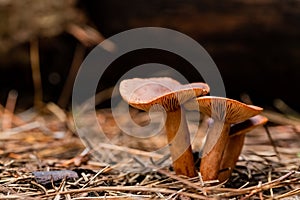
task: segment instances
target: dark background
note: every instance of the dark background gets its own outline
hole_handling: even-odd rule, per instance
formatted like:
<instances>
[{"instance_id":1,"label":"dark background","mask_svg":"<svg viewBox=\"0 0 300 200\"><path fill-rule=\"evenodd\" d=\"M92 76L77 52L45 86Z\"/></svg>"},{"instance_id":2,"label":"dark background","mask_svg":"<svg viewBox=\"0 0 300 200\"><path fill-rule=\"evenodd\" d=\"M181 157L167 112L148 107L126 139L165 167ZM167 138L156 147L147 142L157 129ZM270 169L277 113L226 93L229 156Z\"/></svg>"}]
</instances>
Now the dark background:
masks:
<instances>
[{"instance_id":1,"label":"dark background","mask_svg":"<svg viewBox=\"0 0 300 200\"><path fill-rule=\"evenodd\" d=\"M79 1L76 6L87 15L87 23L101 32L106 38L125 30L138 27L151 26L170 28L186 34L199 42L209 53L219 68L225 84L227 96L240 100L240 95L244 93L248 94L256 105L272 108L274 99L280 98L294 109L300 111L300 86L299 82L300 66L300 1L263 0L259 1L242 0L218 1L201 1L189 0L185 1L157 0L150 1L142 0L121 1L113 0L91 0L89 1ZM52 101L56 102L60 95L71 65L78 40L65 31L50 37L39 37L41 69L44 97L45 102ZM28 57L28 43L24 42L13 47L8 51L0 55L0 95L1 104L5 104L6 97L9 90L15 89L19 92L18 107L23 108L32 106L33 92L30 64ZM106 73L108 78L100 80L101 89L114 85L123 72L139 64L156 61L174 67L187 76L190 81L198 81L202 78L193 74L192 67L182 59L166 52L147 50L149 51L137 51L123 56L112 64Z\"/></svg>"}]
</instances>

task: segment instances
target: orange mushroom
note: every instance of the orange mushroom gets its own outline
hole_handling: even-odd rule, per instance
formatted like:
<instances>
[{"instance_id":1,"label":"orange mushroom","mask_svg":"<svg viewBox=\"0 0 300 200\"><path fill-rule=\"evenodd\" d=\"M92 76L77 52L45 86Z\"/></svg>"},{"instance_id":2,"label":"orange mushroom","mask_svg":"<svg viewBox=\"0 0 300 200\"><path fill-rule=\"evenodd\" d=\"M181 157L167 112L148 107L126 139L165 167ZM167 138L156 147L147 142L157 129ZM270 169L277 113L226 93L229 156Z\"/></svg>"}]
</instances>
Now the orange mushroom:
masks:
<instances>
[{"instance_id":1,"label":"orange mushroom","mask_svg":"<svg viewBox=\"0 0 300 200\"><path fill-rule=\"evenodd\" d=\"M199 109L203 113L209 116L213 119L213 122L209 128L205 144L204 144L202 157L200 166L200 170L203 180L215 180L217 179L224 151L228 142L229 138L229 133L231 125L242 122L254 116L259 114L262 110L262 108L255 106L245 104L235 100L221 97L207 96L199 97L185 104L185 108L192 110Z\"/></svg>"},{"instance_id":2,"label":"orange mushroom","mask_svg":"<svg viewBox=\"0 0 300 200\"><path fill-rule=\"evenodd\" d=\"M176 174L184 175L190 177L198 176L197 175L194 164L193 156L190 141L190 137L185 116L184 111L181 107L182 104L189 100L198 96L207 94L209 91L208 85L204 83L196 83L184 85L170 78L164 77L159 78L154 78L142 79L138 78L123 80L120 84L120 93L124 100L130 105L134 107L145 111L154 110L159 110L159 108L163 107L166 113L165 129L173 162L173 167Z\"/></svg>"},{"instance_id":3,"label":"orange mushroom","mask_svg":"<svg viewBox=\"0 0 300 200\"><path fill-rule=\"evenodd\" d=\"M233 125L230 130L229 136L229 140L225 148L220 166L220 171L218 176L218 180L221 182L226 181L230 176L235 166L239 156L241 153L246 133L249 132L255 128L259 126L261 126L267 123L268 119L266 117L259 115L257 115L241 123Z\"/></svg>"}]
</instances>

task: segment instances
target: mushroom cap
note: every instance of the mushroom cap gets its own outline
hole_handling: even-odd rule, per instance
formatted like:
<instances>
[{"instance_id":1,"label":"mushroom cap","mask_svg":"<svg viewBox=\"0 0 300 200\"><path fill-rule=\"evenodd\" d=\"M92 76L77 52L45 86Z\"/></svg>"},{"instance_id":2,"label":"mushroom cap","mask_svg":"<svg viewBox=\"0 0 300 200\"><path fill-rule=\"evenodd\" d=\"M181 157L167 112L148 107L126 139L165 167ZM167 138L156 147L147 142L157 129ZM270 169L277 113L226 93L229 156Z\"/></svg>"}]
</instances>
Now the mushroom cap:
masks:
<instances>
[{"instance_id":1,"label":"mushroom cap","mask_svg":"<svg viewBox=\"0 0 300 200\"><path fill-rule=\"evenodd\" d=\"M203 97L199 97L185 104L185 108L189 110L196 110L200 109L200 111L207 115L216 120L223 121L226 123L233 124L242 122L252 117L261 113L263 109L259 107L245 104L236 100L231 99L222 97L209 96L205 96Z\"/></svg>"},{"instance_id":2,"label":"mushroom cap","mask_svg":"<svg viewBox=\"0 0 300 200\"><path fill-rule=\"evenodd\" d=\"M229 132L230 137L236 136L239 135L244 134L251 131L252 130L267 123L268 121L269 120L265 117L261 115L257 115L253 117L252 117L241 123L236 124L231 127L230 130L230 134Z\"/></svg>"},{"instance_id":3,"label":"mushroom cap","mask_svg":"<svg viewBox=\"0 0 300 200\"><path fill-rule=\"evenodd\" d=\"M144 78L146 79L136 78L124 80L120 83L120 88L119 88L122 98L126 101L132 106L139 109L147 111L151 108L155 110L159 110L160 105L167 111L177 110L180 106L180 105L189 100L198 96L207 94L209 91L209 86L204 83L195 83L183 85L177 81L171 78L165 77L160 77L156 78Z\"/></svg>"}]
</instances>

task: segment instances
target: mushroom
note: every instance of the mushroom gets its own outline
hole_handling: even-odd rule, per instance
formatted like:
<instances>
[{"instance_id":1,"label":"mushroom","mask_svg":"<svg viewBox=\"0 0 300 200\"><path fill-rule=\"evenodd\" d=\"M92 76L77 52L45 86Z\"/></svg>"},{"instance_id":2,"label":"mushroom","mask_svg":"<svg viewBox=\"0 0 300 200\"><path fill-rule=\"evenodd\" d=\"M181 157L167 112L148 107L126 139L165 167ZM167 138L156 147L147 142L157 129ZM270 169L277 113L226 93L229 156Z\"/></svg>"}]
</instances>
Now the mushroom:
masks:
<instances>
[{"instance_id":1,"label":"mushroom","mask_svg":"<svg viewBox=\"0 0 300 200\"><path fill-rule=\"evenodd\" d=\"M123 99L130 105L138 109L146 111L153 110L160 110L161 106L165 110L166 114L165 129L169 145L171 155L173 163L173 167L176 174L184 175L190 177L198 176L197 175L194 164L193 155L190 142L190 137L185 116L184 111L181 107L182 104L189 100L198 96L207 94L209 91L208 85L204 83L196 83L184 85L170 78L164 77L157 78L152 78L144 79L136 78L124 80L120 83L120 93Z\"/></svg>"},{"instance_id":2,"label":"mushroom","mask_svg":"<svg viewBox=\"0 0 300 200\"><path fill-rule=\"evenodd\" d=\"M199 97L186 103L185 107L190 110L199 110L203 113L211 117L213 121L208 130L206 141L203 148L203 152L200 166L200 170L203 180L217 180L219 171L221 162L225 148L229 139L229 133L231 125L242 122L254 116L259 114L262 110L262 108L256 106L250 105L245 104L235 100L227 98L210 96L205 96L203 97Z\"/></svg>"},{"instance_id":3,"label":"mushroom","mask_svg":"<svg viewBox=\"0 0 300 200\"><path fill-rule=\"evenodd\" d=\"M218 180L221 182L225 181L225 180L229 179L230 176L235 166L239 156L241 153L244 142L245 136L246 133L249 132L255 128L259 126L261 126L267 123L268 119L266 117L259 115L257 115L241 123L233 125L230 130L229 136L229 140L225 148L220 166L220 171L218 176Z\"/></svg>"}]
</instances>

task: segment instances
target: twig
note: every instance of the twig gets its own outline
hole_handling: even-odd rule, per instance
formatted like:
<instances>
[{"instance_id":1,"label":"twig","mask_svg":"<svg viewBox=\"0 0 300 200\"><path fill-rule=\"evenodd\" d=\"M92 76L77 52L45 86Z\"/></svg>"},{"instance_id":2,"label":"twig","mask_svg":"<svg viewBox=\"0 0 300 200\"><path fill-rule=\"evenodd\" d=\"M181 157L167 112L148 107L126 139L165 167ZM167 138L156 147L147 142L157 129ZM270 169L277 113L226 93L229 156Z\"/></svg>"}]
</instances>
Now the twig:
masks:
<instances>
[{"instance_id":1,"label":"twig","mask_svg":"<svg viewBox=\"0 0 300 200\"><path fill-rule=\"evenodd\" d=\"M244 188L250 183L248 182L247 182L240 187L238 188L240 189Z\"/></svg>"},{"instance_id":2,"label":"twig","mask_svg":"<svg viewBox=\"0 0 300 200\"><path fill-rule=\"evenodd\" d=\"M62 182L59 187L58 190L58 191L55 196L54 200L59 200L61 195L60 193L64 191L65 186L66 182L66 178L65 177L62 181Z\"/></svg>"},{"instance_id":3,"label":"twig","mask_svg":"<svg viewBox=\"0 0 300 200\"><path fill-rule=\"evenodd\" d=\"M47 189L43 186L42 185L37 183L33 181L30 182L30 183L36 186L41 189L44 193L44 194L48 194Z\"/></svg>"},{"instance_id":4,"label":"twig","mask_svg":"<svg viewBox=\"0 0 300 200\"><path fill-rule=\"evenodd\" d=\"M146 166L144 162L137 157L135 156L133 156L133 160L137 162L141 167L145 168Z\"/></svg>"},{"instance_id":5,"label":"twig","mask_svg":"<svg viewBox=\"0 0 300 200\"><path fill-rule=\"evenodd\" d=\"M110 168L110 166L106 166L106 167L98 171L85 185L83 185L81 189L85 188L85 187L91 183L94 179L102 173L106 171L106 170Z\"/></svg>"},{"instance_id":6,"label":"twig","mask_svg":"<svg viewBox=\"0 0 300 200\"><path fill-rule=\"evenodd\" d=\"M229 193L224 193L218 196L223 197L229 197L234 196L241 195L249 193L254 193L252 194L259 192L263 190L266 190L276 186L282 184L283 180L296 173L294 172L296 171L291 171L286 174L270 182L264 183L262 184L260 188L257 188L257 186L254 186L246 188L240 189L222 188L216 188L215 191L220 191L227 192Z\"/></svg>"},{"instance_id":7,"label":"twig","mask_svg":"<svg viewBox=\"0 0 300 200\"><path fill-rule=\"evenodd\" d=\"M126 152L130 154L139 155L139 156L152 157L158 159L163 158L163 155L153 152L148 152L140 150L127 147L114 145L112 144L104 143L98 144L99 148L105 148L107 149L121 151Z\"/></svg>"},{"instance_id":8,"label":"twig","mask_svg":"<svg viewBox=\"0 0 300 200\"><path fill-rule=\"evenodd\" d=\"M181 189L175 193L171 194L167 199L168 200L173 200L177 199L177 198L179 194L179 192L181 192L185 190L185 188L183 188Z\"/></svg>"},{"instance_id":9,"label":"twig","mask_svg":"<svg viewBox=\"0 0 300 200\"><path fill-rule=\"evenodd\" d=\"M71 200L71 195L69 194L65 194L65 199L67 200ZM65 186L63 191L68 191L67 186L66 188Z\"/></svg>"},{"instance_id":10,"label":"twig","mask_svg":"<svg viewBox=\"0 0 300 200\"><path fill-rule=\"evenodd\" d=\"M271 182L272 181L272 177L271 174L272 174L271 170L269 170L268 175L268 182ZM270 188L270 195L273 200L274 195L273 190L273 188Z\"/></svg>"},{"instance_id":11,"label":"twig","mask_svg":"<svg viewBox=\"0 0 300 200\"><path fill-rule=\"evenodd\" d=\"M17 91L13 90L11 90L8 94L8 95L5 108L4 111L2 124L2 128L4 131L11 128L12 127L12 123L14 114L13 115L15 108L18 94Z\"/></svg>"},{"instance_id":12,"label":"twig","mask_svg":"<svg viewBox=\"0 0 300 200\"><path fill-rule=\"evenodd\" d=\"M170 158L170 154L169 153L167 154L160 159L156 161L154 161L152 157L150 157L150 161L153 165L158 166L162 165L164 162Z\"/></svg>"},{"instance_id":13,"label":"twig","mask_svg":"<svg viewBox=\"0 0 300 200\"><path fill-rule=\"evenodd\" d=\"M264 124L264 128L266 132L270 142L279 161L281 160L280 155L277 149L277 147L273 139L267 126L265 125Z\"/></svg>"},{"instance_id":14,"label":"twig","mask_svg":"<svg viewBox=\"0 0 300 200\"><path fill-rule=\"evenodd\" d=\"M65 194L80 193L91 192L96 191L94 192L107 191L122 191L141 192L151 192L155 193L158 192L168 194L172 194L177 192L178 191L169 189L161 188L154 188L139 186L103 186L99 187L90 188L80 189L75 189L67 191L51 193L39 197L44 198L54 196L58 194ZM208 197L201 195L193 193L183 192L178 192L178 193L192 198L201 199L209 199Z\"/></svg>"},{"instance_id":15,"label":"twig","mask_svg":"<svg viewBox=\"0 0 300 200\"><path fill-rule=\"evenodd\" d=\"M72 23L68 25L66 30L72 35L76 38L84 45L90 47L88 46L92 46L97 45L105 40L105 41L106 41L102 46L104 49L110 52L113 52L116 48L115 44L109 40L106 40L105 39L103 35L100 32L93 28L89 26L82 27L76 24Z\"/></svg>"},{"instance_id":16,"label":"twig","mask_svg":"<svg viewBox=\"0 0 300 200\"><path fill-rule=\"evenodd\" d=\"M42 105L43 94L42 89L42 84L40 72L39 50L39 48L38 39L33 39L30 43L30 59L32 72L32 76L34 89L34 103L35 107L40 108Z\"/></svg>"},{"instance_id":17,"label":"twig","mask_svg":"<svg viewBox=\"0 0 300 200\"><path fill-rule=\"evenodd\" d=\"M93 197L76 197L72 199L75 200L87 200L92 199L90 200L97 199L102 199L107 200L105 199L112 200L116 200L120 199L133 200L142 199L140 200L147 199L153 199L153 196L151 195L137 195L131 194L127 194L122 196L117 195L113 196L109 196ZM164 199L166 198L161 197Z\"/></svg>"},{"instance_id":18,"label":"twig","mask_svg":"<svg viewBox=\"0 0 300 200\"><path fill-rule=\"evenodd\" d=\"M65 122L67 118L67 116L65 112L58 106L55 104L51 102L47 104L46 107L49 111L50 111L58 118L60 122Z\"/></svg>"},{"instance_id":19,"label":"twig","mask_svg":"<svg viewBox=\"0 0 300 200\"><path fill-rule=\"evenodd\" d=\"M160 169L159 169L155 167L158 172L174 179L180 181L180 182L185 184L186 185L198 190L202 192L203 192L204 188L197 185L193 183L186 179L180 177L176 175L170 173L164 170Z\"/></svg>"},{"instance_id":20,"label":"twig","mask_svg":"<svg viewBox=\"0 0 300 200\"><path fill-rule=\"evenodd\" d=\"M88 47L91 46L96 45L106 39L96 30L90 27L82 27L76 24L72 23L66 27L67 32L74 36L77 39L84 45Z\"/></svg>"},{"instance_id":21,"label":"twig","mask_svg":"<svg viewBox=\"0 0 300 200\"><path fill-rule=\"evenodd\" d=\"M199 170L198 175L200 182L200 184L203 188L205 184L204 185L204 181L203 181L201 172ZM205 195L206 195L206 194L205 193Z\"/></svg>"},{"instance_id":22,"label":"twig","mask_svg":"<svg viewBox=\"0 0 300 200\"><path fill-rule=\"evenodd\" d=\"M296 188L296 189L290 191L286 193L279 195L278 195L271 199L281 199L296 195L299 195L300 193L300 188Z\"/></svg>"},{"instance_id":23,"label":"twig","mask_svg":"<svg viewBox=\"0 0 300 200\"><path fill-rule=\"evenodd\" d=\"M273 105L274 103L274 105L277 109L283 113L288 117L298 119L300 118L300 113L298 113L298 112L294 110L286 104L283 100L279 99L275 99Z\"/></svg>"},{"instance_id":24,"label":"twig","mask_svg":"<svg viewBox=\"0 0 300 200\"><path fill-rule=\"evenodd\" d=\"M34 122L28 123L21 126L20 126L13 128L12 128L1 133L0 140L2 140L9 139L9 138L11 135L27 131L37 128L39 128L41 126L39 122L35 121Z\"/></svg>"},{"instance_id":25,"label":"twig","mask_svg":"<svg viewBox=\"0 0 300 200\"><path fill-rule=\"evenodd\" d=\"M271 122L283 125L287 125L300 126L300 120L285 118L287 117L279 113L271 111L267 110L269 111L264 111L263 110L262 115L268 118L270 122Z\"/></svg>"}]
</instances>

